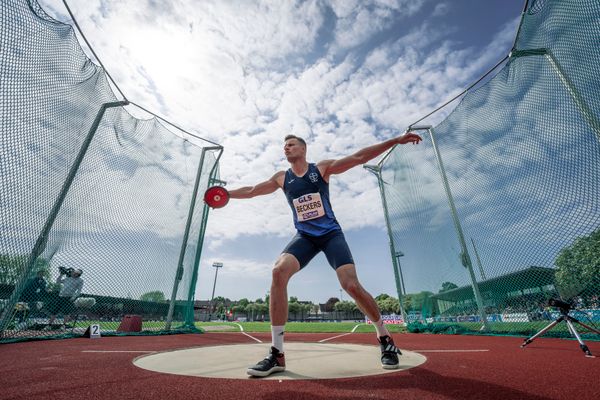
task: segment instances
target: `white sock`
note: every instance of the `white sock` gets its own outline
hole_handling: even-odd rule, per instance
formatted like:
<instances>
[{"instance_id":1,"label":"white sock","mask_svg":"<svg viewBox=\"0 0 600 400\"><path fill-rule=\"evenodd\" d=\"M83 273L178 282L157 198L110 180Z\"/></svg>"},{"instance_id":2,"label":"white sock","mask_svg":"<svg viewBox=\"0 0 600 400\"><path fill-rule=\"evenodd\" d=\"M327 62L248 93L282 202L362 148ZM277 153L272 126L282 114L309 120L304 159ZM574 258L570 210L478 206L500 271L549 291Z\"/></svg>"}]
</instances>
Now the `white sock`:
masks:
<instances>
[{"instance_id":1,"label":"white sock","mask_svg":"<svg viewBox=\"0 0 600 400\"><path fill-rule=\"evenodd\" d=\"M279 352L283 353L284 330L284 326L271 326L272 338L272 346L278 349L280 351Z\"/></svg>"},{"instance_id":2,"label":"white sock","mask_svg":"<svg viewBox=\"0 0 600 400\"><path fill-rule=\"evenodd\" d=\"M380 318L378 321L374 322L373 323L374 326L376 330L377 334L378 337L387 336L385 335L390 336L390 334L383 322L384 321Z\"/></svg>"}]
</instances>

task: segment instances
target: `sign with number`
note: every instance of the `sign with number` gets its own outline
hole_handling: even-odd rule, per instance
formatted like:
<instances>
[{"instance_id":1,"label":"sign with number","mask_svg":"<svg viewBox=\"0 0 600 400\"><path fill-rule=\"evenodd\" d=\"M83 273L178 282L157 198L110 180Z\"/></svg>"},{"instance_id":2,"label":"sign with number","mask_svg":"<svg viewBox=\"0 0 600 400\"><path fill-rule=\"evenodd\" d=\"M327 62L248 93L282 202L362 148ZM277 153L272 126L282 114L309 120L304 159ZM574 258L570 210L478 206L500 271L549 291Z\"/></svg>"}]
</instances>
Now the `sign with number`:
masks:
<instances>
[{"instance_id":1,"label":"sign with number","mask_svg":"<svg viewBox=\"0 0 600 400\"><path fill-rule=\"evenodd\" d=\"M90 328L90 338L100 338L101 336L100 329L100 325L96 324L91 324L89 330Z\"/></svg>"}]
</instances>

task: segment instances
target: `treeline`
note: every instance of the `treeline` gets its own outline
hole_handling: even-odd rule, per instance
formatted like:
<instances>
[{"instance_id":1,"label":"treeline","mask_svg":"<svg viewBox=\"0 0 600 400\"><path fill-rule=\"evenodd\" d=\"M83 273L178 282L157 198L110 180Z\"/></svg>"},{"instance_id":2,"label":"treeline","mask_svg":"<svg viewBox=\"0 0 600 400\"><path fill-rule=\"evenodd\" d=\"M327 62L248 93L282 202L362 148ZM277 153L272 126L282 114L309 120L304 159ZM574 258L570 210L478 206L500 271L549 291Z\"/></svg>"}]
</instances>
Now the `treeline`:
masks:
<instances>
[{"instance_id":1,"label":"treeline","mask_svg":"<svg viewBox=\"0 0 600 400\"><path fill-rule=\"evenodd\" d=\"M269 311L269 295L264 298L260 298L253 301L243 298L237 301L222 297L216 297L213 302L213 313L217 315L222 315L232 313L237 315L244 314L253 319L255 316L268 315ZM321 312L333 312L354 313L361 312L355 302L346 300L342 301L336 297L332 297L322 304L316 304L310 301L301 301L296 297L289 297L289 315L294 317L301 314L317 314ZM435 302L430 297L432 292L423 291L423 292L412 294L406 294L403 298L403 304L405 312L415 311L425 314L429 314L437 311ZM385 294L380 294L374 298L382 314L400 314L400 304L398 298Z\"/></svg>"}]
</instances>

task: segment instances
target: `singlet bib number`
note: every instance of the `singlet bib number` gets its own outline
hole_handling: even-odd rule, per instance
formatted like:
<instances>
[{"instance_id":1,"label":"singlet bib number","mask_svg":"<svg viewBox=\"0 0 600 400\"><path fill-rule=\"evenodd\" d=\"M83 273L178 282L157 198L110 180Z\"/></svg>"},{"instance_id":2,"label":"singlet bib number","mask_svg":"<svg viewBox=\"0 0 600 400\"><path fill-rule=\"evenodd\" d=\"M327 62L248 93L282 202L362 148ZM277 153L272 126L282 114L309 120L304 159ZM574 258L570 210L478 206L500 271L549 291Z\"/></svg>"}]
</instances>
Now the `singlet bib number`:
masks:
<instances>
[{"instance_id":1,"label":"singlet bib number","mask_svg":"<svg viewBox=\"0 0 600 400\"><path fill-rule=\"evenodd\" d=\"M318 218L324 216L325 212L320 193L310 193L312 194L307 194L293 200L294 209L296 213L298 222L302 222Z\"/></svg>"}]
</instances>

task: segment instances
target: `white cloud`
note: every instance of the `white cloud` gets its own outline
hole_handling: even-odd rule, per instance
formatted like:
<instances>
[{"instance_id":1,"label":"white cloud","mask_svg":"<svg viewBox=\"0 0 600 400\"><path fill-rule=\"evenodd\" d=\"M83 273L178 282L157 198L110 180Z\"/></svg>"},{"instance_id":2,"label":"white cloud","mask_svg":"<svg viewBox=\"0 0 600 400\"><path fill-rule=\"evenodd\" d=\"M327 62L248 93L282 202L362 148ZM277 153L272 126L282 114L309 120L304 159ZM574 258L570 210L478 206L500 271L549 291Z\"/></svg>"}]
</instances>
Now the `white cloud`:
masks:
<instances>
[{"instance_id":1,"label":"white cloud","mask_svg":"<svg viewBox=\"0 0 600 400\"><path fill-rule=\"evenodd\" d=\"M372 46L365 54L352 51L420 10L425 1L396 0L385 1L227 2L217 1L132 4L130 0L70 0L70 4L83 30L108 69L128 98L166 117L187 129L224 145L225 151L221 160L221 177L232 187L252 185L267 179L277 170L288 167L281 151L285 134L292 132L308 139L310 161L340 157L403 131L407 125L459 91L483 69L499 59L510 47L516 26L515 20L501 28L492 42L484 48L465 48L444 38L449 31L431 30L427 23L417 24L404 35ZM232 200L226 208L211 211L206 246L212 250L241 236L290 236L293 232L290 210L282 193L244 201ZM361 168L332 179L331 190L336 215L346 230L384 224L376 178ZM262 262L233 258L233 263L254 265L262 271ZM64 10L59 0L44 0L54 10ZM437 6L434 14L439 15L444 10ZM435 116L439 122L444 113Z\"/></svg>"},{"instance_id":2,"label":"white cloud","mask_svg":"<svg viewBox=\"0 0 600 400\"><path fill-rule=\"evenodd\" d=\"M231 187L250 185L266 180L278 169L287 168L281 151L283 136L290 132L306 137L309 143L309 157L314 160L340 157L402 131L404 127L454 93L473 76L474 71L491 62L489 54L497 55L497 48L505 45L508 28L504 29L483 53L457 49L454 44L440 39L444 33L438 30L434 35L424 24L391 43L385 43L371 50L363 62L351 55L335 63L326 56L305 64L317 45L318 33L325 21L325 10L320 2L287 2L241 3L204 2L199 5L180 2L171 7L131 7L98 1L94 3L73 2L72 7L81 24L107 66L126 94L151 109L155 108L177 121L192 121L191 130L207 135L225 146L220 175ZM281 226L290 226L290 212L281 192L273 195L247 201L232 201L226 209L214 211L210 217L216 222L207 233L214 247L223 239L231 239L241 235L267 234L286 235L292 228L282 230ZM365 42L374 34L419 10L423 1L331 2L336 18L333 52ZM332 180L332 198L353 198L359 212L336 211L345 227L352 228L383 223L375 178L360 167ZM361 182L360 191L355 190L356 182ZM131 29L131 21L136 21L135 31Z\"/></svg>"},{"instance_id":3,"label":"white cloud","mask_svg":"<svg viewBox=\"0 0 600 400\"><path fill-rule=\"evenodd\" d=\"M335 47L347 48L362 44L366 41L373 35L383 30L388 28L400 18L410 16L419 10L425 1L421 0L377 0L363 1L355 0L351 1L345 0L332 0L330 5L337 18L335 30Z\"/></svg>"},{"instance_id":4,"label":"white cloud","mask_svg":"<svg viewBox=\"0 0 600 400\"><path fill-rule=\"evenodd\" d=\"M440 4L436 4L432 13L433 18L434 17L438 17L443 16L448 13L449 9L449 7L448 3L438 3Z\"/></svg>"}]
</instances>

